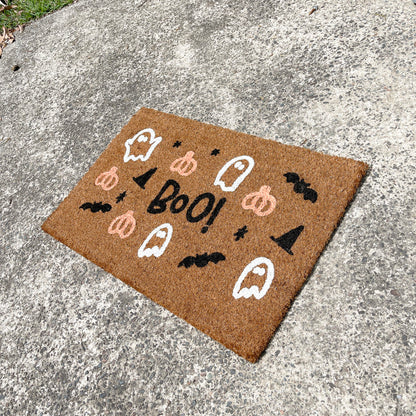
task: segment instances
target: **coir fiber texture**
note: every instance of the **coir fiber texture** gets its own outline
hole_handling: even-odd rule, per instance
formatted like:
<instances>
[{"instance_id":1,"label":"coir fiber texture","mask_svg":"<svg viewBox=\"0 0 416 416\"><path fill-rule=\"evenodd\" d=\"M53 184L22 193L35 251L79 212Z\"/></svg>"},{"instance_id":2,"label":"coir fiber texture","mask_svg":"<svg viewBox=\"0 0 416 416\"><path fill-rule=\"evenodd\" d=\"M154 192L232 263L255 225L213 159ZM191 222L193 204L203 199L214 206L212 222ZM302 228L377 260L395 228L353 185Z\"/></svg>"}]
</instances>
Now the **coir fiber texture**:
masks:
<instances>
[{"instance_id":1,"label":"coir fiber texture","mask_svg":"<svg viewBox=\"0 0 416 416\"><path fill-rule=\"evenodd\" d=\"M325 155L305 149L286 145L149 109L142 108L111 143L68 196L42 225L44 230L63 243L248 360L255 362L263 351L307 277L332 234L367 170L367 164L349 159Z\"/></svg>"}]
</instances>

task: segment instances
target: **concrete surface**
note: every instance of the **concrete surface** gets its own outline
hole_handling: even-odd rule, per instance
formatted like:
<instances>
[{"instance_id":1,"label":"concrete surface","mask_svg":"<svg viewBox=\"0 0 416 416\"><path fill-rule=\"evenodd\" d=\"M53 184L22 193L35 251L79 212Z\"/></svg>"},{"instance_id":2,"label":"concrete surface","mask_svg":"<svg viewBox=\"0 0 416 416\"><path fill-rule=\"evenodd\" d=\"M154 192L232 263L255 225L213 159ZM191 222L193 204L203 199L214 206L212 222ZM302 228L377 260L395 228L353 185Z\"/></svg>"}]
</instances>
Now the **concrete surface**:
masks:
<instances>
[{"instance_id":1,"label":"concrete surface","mask_svg":"<svg viewBox=\"0 0 416 416\"><path fill-rule=\"evenodd\" d=\"M0 61L1 248L0 259L0 415L14 415L412 415L416 414L415 249L416 9L411 0L346 0L318 3L319 10L309 15L315 1L149 1L82 0L29 26L4 53ZM126 122L142 105L287 143L301 145L324 152L364 160L372 165L371 171L330 244L259 363L250 364L43 233L39 227ZM10 70L16 63L22 67L18 72Z\"/></svg>"}]
</instances>

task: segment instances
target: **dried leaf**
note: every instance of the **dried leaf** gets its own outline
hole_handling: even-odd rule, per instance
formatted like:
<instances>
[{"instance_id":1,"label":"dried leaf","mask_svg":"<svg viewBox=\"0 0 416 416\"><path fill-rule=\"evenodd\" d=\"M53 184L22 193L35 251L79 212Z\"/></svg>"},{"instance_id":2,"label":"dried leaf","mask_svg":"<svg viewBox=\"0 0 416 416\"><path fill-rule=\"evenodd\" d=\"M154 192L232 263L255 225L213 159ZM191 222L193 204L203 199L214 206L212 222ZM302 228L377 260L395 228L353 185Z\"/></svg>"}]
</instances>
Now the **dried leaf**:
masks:
<instances>
[{"instance_id":1,"label":"dried leaf","mask_svg":"<svg viewBox=\"0 0 416 416\"><path fill-rule=\"evenodd\" d=\"M314 6L310 12L309 13L310 16L312 14L319 9L319 7L318 6Z\"/></svg>"},{"instance_id":2,"label":"dried leaf","mask_svg":"<svg viewBox=\"0 0 416 416\"><path fill-rule=\"evenodd\" d=\"M18 7L15 5L8 5L6 6L0 7L0 13L4 11L9 10L16 8Z\"/></svg>"},{"instance_id":3,"label":"dried leaf","mask_svg":"<svg viewBox=\"0 0 416 416\"><path fill-rule=\"evenodd\" d=\"M15 38L12 32L13 31L7 31L7 39L6 37L7 44L10 44L14 42Z\"/></svg>"},{"instance_id":4,"label":"dried leaf","mask_svg":"<svg viewBox=\"0 0 416 416\"><path fill-rule=\"evenodd\" d=\"M3 31L1 36L0 37L0 58L4 48L9 44L13 43L15 39L15 38L11 30L9 30L4 27L3 26Z\"/></svg>"}]
</instances>

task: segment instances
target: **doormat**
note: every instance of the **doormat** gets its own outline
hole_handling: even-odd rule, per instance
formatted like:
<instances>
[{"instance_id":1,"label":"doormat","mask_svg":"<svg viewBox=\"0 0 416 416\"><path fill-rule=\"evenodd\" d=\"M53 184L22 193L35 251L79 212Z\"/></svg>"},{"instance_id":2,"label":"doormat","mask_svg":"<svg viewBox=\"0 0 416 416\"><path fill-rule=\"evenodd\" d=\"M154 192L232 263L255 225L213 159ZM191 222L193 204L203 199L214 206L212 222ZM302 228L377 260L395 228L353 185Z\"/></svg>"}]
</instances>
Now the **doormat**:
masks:
<instances>
[{"instance_id":1,"label":"doormat","mask_svg":"<svg viewBox=\"0 0 416 416\"><path fill-rule=\"evenodd\" d=\"M143 108L136 114L111 143L77 185L45 222L42 227L47 233L251 362L257 361L312 269L357 189L367 169L367 164L349 159L325 155L307 149L286 145L149 109Z\"/></svg>"}]
</instances>

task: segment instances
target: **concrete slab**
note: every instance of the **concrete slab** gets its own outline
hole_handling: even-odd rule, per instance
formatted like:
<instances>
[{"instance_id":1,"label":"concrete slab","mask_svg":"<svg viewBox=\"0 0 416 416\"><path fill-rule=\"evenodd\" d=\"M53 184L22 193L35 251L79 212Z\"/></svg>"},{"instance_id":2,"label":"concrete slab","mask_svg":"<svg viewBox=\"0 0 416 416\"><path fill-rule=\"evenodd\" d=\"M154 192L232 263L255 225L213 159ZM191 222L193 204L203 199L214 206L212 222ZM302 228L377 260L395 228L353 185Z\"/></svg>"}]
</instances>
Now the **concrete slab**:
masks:
<instances>
[{"instance_id":1,"label":"concrete slab","mask_svg":"<svg viewBox=\"0 0 416 416\"><path fill-rule=\"evenodd\" d=\"M0 414L9 415L411 415L416 413L415 253L416 11L413 1L355 0L318 3L319 10L308 15L315 3L288 1L139 1L83 0L29 26L5 51L0 61L1 250L0 255ZM40 226L129 118L142 106L154 108L287 143L366 161L373 167L343 222L258 365L250 364L41 232ZM14 73L11 68L17 64L22 68Z\"/></svg>"}]
</instances>

